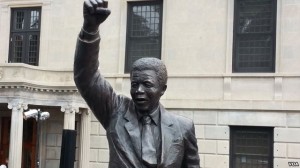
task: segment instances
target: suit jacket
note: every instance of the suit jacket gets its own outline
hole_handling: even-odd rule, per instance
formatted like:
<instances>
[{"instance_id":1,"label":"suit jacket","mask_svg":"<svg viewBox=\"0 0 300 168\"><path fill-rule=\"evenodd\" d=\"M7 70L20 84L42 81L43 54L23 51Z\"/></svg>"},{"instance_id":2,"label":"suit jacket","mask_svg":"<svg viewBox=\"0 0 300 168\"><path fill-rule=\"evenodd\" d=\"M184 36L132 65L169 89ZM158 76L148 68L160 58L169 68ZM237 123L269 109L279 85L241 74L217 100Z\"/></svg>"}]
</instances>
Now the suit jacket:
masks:
<instances>
[{"instance_id":1,"label":"suit jacket","mask_svg":"<svg viewBox=\"0 0 300 168\"><path fill-rule=\"evenodd\" d=\"M74 70L74 79L79 91L97 118L105 129L109 145L110 154L109 165L110 168L142 168L140 144L141 144L137 115L134 109L134 104L131 98L121 95L116 94L109 83L105 80L98 69L99 64L98 60L99 46L100 39L90 42L82 40L79 37L77 44L75 55ZM157 167L162 168L199 168L199 159L197 143L194 127L192 120L169 113L165 109L161 104L160 106L161 118L161 138L162 142L161 147L161 157Z\"/></svg>"}]
</instances>

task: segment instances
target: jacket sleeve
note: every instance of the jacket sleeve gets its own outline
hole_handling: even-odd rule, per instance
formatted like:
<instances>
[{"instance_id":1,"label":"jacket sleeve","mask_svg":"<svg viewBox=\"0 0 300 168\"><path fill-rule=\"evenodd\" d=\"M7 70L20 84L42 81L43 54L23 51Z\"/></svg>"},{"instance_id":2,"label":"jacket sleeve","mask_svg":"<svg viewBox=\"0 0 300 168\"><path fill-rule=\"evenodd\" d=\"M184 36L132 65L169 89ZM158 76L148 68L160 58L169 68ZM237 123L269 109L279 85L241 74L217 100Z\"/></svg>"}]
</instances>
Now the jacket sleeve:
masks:
<instances>
[{"instance_id":1,"label":"jacket sleeve","mask_svg":"<svg viewBox=\"0 0 300 168\"><path fill-rule=\"evenodd\" d=\"M184 168L200 168L200 161L198 151L197 140L195 134L195 130L194 125L192 121L185 123L183 128L185 128L184 133L185 131L185 136L184 151L183 162L181 167Z\"/></svg>"},{"instance_id":2,"label":"jacket sleeve","mask_svg":"<svg viewBox=\"0 0 300 168\"><path fill-rule=\"evenodd\" d=\"M111 115L115 110L120 102L119 98L114 91L111 86L104 78L100 73L98 69L99 65L98 57L99 51L99 47L100 39L98 34L98 38L92 41L87 41L83 40L79 37L77 41L74 62L74 80L79 92L86 102L96 117L100 122L105 129L106 129L109 124Z\"/></svg>"}]
</instances>

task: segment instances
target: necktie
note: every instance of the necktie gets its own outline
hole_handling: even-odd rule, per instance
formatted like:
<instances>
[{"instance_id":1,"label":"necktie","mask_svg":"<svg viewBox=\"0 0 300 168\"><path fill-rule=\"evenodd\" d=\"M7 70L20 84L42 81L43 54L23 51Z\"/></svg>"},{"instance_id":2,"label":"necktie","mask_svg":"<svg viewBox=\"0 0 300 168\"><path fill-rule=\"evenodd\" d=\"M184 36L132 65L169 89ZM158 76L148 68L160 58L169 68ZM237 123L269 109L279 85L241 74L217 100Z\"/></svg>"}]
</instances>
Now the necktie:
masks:
<instances>
[{"instance_id":1,"label":"necktie","mask_svg":"<svg viewBox=\"0 0 300 168\"><path fill-rule=\"evenodd\" d=\"M157 163L156 153L156 149L154 143L154 139L151 128L151 120L150 116L143 116L142 121L143 126L142 129L142 157L143 161L152 166L156 165Z\"/></svg>"}]
</instances>

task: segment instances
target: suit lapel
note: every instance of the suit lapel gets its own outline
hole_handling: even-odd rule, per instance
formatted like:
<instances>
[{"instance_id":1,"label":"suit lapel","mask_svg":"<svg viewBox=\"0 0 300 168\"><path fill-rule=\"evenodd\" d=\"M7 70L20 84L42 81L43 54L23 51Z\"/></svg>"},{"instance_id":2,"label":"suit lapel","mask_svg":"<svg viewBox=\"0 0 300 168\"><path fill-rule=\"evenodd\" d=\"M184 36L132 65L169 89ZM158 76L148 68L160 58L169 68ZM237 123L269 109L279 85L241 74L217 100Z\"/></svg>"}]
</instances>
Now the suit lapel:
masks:
<instances>
[{"instance_id":1,"label":"suit lapel","mask_svg":"<svg viewBox=\"0 0 300 168\"><path fill-rule=\"evenodd\" d=\"M161 156L160 163L157 167L166 167L176 161L171 152L174 152L174 144L178 143L178 141L180 138L180 133L178 129L176 129L176 124L174 124L173 117L169 114L166 111L162 105L160 105L161 119L161 142L162 140L161 149ZM131 105L128 109L126 113L124 115L124 119L126 120L125 127L126 131L127 131L131 141L133 147L134 147L135 154L139 159L141 156L141 131L140 133L137 117L135 112L134 105ZM134 164L142 164L136 160L132 162L136 163Z\"/></svg>"},{"instance_id":2,"label":"suit lapel","mask_svg":"<svg viewBox=\"0 0 300 168\"><path fill-rule=\"evenodd\" d=\"M138 159L141 155L141 134L139 128L138 122L134 107L132 104L128 109L124 116L124 118L128 121L125 124L125 128L127 131L131 140L133 146L135 150L136 154L138 157Z\"/></svg>"},{"instance_id":3,"label":"suit lapel","mask_svg":"<svg viewBox=\"0 0 300 168\"><path fill-rule=\"evenodd\" d=\"M169 153L170 149L174 142L176 142L176 141L179 136L178 137L179 132L178 132L179 130L176 131L174 123L174 121L172 121L172 117L168 114L164 108L165 107L160 106L161 116L161 128L162 142L161 161L160 165L165 166L166 166L169 156L173 154L171 154Z\"/></svg>"}]
</instances>

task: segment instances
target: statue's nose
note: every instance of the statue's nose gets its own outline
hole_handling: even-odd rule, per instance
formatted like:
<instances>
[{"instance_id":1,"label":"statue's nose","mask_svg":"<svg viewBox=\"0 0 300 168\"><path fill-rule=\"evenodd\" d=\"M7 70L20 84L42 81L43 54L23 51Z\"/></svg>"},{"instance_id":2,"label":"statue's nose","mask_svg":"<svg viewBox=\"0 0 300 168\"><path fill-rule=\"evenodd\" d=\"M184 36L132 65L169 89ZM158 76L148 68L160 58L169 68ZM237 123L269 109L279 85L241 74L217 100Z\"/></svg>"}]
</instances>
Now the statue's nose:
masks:
<instances>
[{"instance_id":1,"label":"statue's nose","mask_svg":"<svg viewBox=\"0 0 300 168\"><path fill-rule=\"evenodd\" d=\"M144 89L143 85L139 84L141 85L138 86L137 93L144 93Z\"/></svg>"}]
</instances>

